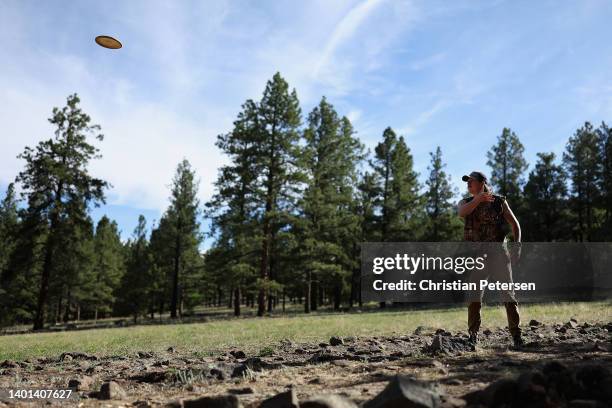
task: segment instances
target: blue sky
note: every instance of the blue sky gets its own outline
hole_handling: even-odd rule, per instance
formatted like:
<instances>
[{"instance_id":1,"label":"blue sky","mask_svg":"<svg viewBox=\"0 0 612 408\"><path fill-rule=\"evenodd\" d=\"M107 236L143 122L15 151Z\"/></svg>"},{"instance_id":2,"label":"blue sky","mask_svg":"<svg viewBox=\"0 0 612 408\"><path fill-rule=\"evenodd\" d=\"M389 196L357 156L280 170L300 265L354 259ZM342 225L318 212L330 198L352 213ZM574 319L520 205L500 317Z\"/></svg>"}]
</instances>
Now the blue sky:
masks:
<instances>
[{"instance_id":1,"label":"blue sky","mask_svg":"<svg viewBox=\"0 0 612 408\"><path fill-rule=\"evenodd\" d=\"M90 2L2 0L0 10L0 192L23 166L16 157L25 147L53 134L47 119L53 106L63 106L68 93L79 92L84 110L101 126L106 137L100 146L104 159L92 164L92 172L112 182L107 205L94 211L95 219L105 213L118 221L125 237L130 236L140 212L153 222L168 205L168 189L176 164L184 157L192 162L200 179L200 199L205 202L211 194L217 168L226 161L214 145L217 134L228 131L242 103L248 98L259 99L267 80L278 70L296 89L305 115L324 94L340 113L349 116L363 142L372 149L388 125L406 137L422 180L426 177L429 153L440 145L454 184L461 186L460 175L477 167L486 170L486 153L503 127L511 127L522 139L531 166L538 151L552 151L561 155L568 137L587 120L595 123L612 122L612 2L606 1L322 1L117 1ZM125 46L114 52L97 46L92 39L101 33L116 36Z\"/></svg>"}]
</instances>

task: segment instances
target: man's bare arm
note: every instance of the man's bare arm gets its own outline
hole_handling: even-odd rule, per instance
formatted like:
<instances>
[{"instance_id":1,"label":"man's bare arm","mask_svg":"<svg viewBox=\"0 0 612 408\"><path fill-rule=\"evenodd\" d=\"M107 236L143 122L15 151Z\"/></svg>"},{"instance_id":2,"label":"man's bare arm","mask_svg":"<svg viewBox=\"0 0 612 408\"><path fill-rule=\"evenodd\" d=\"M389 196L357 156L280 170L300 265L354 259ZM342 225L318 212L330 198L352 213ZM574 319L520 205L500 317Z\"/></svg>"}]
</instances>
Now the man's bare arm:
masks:
<instances>
[{"instance_id":1,"label":"man's bare arm","mask_svg":"<svg viewBox=\"0 0 612 408\"><path fill-rule=\"evenodd\" d=\"M472 200L466 203L462 201L460 203L458 206L458 214L460 217L464 217L468 215L473 212L476 207L482 202L491 202L495 199L491 193L482 192L474 197Z\"/></svg>"},{"instance_id":2,"label":"man's bare arm","mask_svg":"<svg viewBox=\"0 0 612 408\"><path fill-rule=\"evenodd\" d=\"M503 200L503 215L506 221L510 224L515 242L521 242L521 228L519 223L517 219L510 208L506 200Z\"/></svg>"}]
</instances>

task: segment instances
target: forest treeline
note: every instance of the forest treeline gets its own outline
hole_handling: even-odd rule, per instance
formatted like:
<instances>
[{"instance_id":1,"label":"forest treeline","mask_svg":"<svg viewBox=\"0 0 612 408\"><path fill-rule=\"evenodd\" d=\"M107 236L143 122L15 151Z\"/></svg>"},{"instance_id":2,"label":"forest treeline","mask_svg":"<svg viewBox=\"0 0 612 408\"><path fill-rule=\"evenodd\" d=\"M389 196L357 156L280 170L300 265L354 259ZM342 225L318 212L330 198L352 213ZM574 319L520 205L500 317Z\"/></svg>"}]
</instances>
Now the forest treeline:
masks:
<instances>
[{"instance_id":1,"label":"forest treeline","mask_svg":"<svg viewBox=\"0 0 612 408\"><path fill-rule=\"evenodd\" d=\"M129 241L122 242L117 223L105 216L95 224L90 215L91 207L103 204L110 184L89 172L90 161L101 159L96 144L104 140L99 127L80 109L78 95L69 95L66 106L53 109L50 120L56 134L19 154L24 167L9 186L0 205L0 325L31 324L38 330L53 322L114 316L150 317L169 312L172 317L185 316L201 305L230 305L239 316L243 307L254 307L259 315L285 306L285 302L300 303L306 313L326 304L338 308L360 303L360 243L366 241L461 241L463 224L454 211L459 192L453 189L440 146L430 153L430 164L423 183L413 166L413 156L405 138L386 128L372 153L365 150L348 118L339 114L324 96L314 110L303 116L296 91L277 73L267 83L260 101L246 100L229 131L218 136L216 145L229 159L216 176L214 194L206 204L198 201L198 178L187 159L178 164L169 193L169 206L158 221L149 225L142 215ZM604 122L597 128L587 122L569 137L562 158L542 151L529 171L520 139L511 129L504 128L487 153L488 171L495 192L506 196L523 227L523 239L529 241L608 241L612 239L612 132ZM214 242L207 251L199 251L206 232ZM207 218L212 228L204 233L202 223ZM204 175L209 183L213 175Z\"/></svg>"}]
</instances>

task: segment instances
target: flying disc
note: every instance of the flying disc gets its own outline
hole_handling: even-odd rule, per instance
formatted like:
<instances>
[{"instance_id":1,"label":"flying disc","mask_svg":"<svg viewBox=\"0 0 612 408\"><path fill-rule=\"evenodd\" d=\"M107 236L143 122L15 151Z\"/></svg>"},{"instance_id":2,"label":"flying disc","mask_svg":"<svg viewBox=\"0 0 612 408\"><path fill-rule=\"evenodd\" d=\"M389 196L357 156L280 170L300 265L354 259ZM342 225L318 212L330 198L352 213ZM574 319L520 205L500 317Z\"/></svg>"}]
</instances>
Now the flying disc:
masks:
<instances>
[{"instance_id":1,"label":"flying disc","mask_svg":"<svg viewBox=\"0 0 612 408\"><path fill-rule=\"evenodd\" d=\"M116 39L112 37L104 35L103 35L95 37L95 41L96 43L101 46L110 49L118 49L122 47L122 44Z\"/></svg>"}]
</instances>

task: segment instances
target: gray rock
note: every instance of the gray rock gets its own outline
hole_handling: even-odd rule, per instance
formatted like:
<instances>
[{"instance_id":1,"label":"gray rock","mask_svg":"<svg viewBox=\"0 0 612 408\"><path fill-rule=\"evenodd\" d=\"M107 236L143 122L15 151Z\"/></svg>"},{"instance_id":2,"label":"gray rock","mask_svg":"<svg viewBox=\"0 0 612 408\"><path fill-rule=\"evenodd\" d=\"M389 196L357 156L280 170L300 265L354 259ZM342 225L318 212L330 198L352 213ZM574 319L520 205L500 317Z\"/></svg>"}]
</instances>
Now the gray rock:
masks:
<instances>
[{"instance_id":1,"label":"gray rock","mask_svg":"<svg viewBox=\"0 0 612 408\"><path fill-rule=\"evenodd\" d=\"M98 398L104 400L121 399L126 397L126 394L122 387L117 383L113 381L109 381L102 384L102 385L98 394Z\"/></svg>"},{"instance_id":2,"label":"gray rock","mask_svg":"<svg viewBox=\"0 0 612 408\"><path fill-rule=\"evenodd\" d=\"M254 392L254 390L250 387L246 387L242 388L236 388L228 389L228 393L238 395L242 395L253 394Z\"/></svg>"},{"instance_id":3,"label":"gray rock","mask_svg":"<svg viewBox=\"0 0 612 408\"><path fill-rule=\"evenodd\" d=\"M231 377L241 377L245 374L250 370L252 371L259 372L263 370L278 369L283 367L282 363L274 362L270 362L262 359L258 357L251 357L246 360L241 364L234 367L232 371Z\"/></svg>"},{"instance_id":4,"label":"gray rock","mask_svg":"<svg viewBox=\"0 0 612 408\"><path fill-rule=\"evenodd\" d=\"M203 397L196 399L183 401L183 407L186 408L240 408L241 404L239 400L234 394L228 394L224 395L209 397Z\"/></svg>"},{"instance_id":5,"label":"gray rock","mask_svg":"<svg viewBox=\"0 0 612 408\"><path fill-rule=\"evenodd\" d=\"M567 329L575 329L578 325L577 321L574 319L570 319L563 327Z\"/></svg>"},{"instance_id":6,"label":"gray rock","mask_svg":"<svg viewBox=\"0 0 612 408\"><path fill-rule=\"evenodd\" d=\"M434 354L441 353L447 354L449 355L456 354L467 351L471 351L475 348L465 339L446 336L436 335L433 339L431 346L426 347L426 351Z\"/></svg>"},{"instance_id":7,"label":"gray rock","mask_svg":"<svg viewBox=\"0 0 612 408\"><path fill-rule=\"evenodd\" d=\"M83 376L83 377L75 379L71 379L68 383L68 388L70 388L76 391L90 390L94 383L94 379L92 377L88 376Z\"/></svg>"},{"instance_id":8,"label":"gray rock","mask_svg":"<svg viewBox=\"0 0 612 408\"><path fill-rule=\"evenodd\" d=\"M17 368L18 366L18 365L15 361L9 360L5 360L1 365L0 363L0 368Z\"/></svg>"},{"instance_id":9,"label":"gray rock","mask_svg":"<svg viewBox=\"0 0 612 408\"><path fill-rule=\"evenodd\" d=\"M334 336L330 338L329 343L332 346L338 346L344 344L344 341L339 337Z\"/></svg>"},{"instance_id":10,"label":"gray rock","mask_svg":"<svg viewBox=\"0 0 612 408\"><path fill-rule=\"evenodd\" d=\"M388 383L386 388L373 399L364 404L363 408L397 408L401 407L410 408L432 408L441 406L443 393L434 385L423 382L410 377L397 375Z\"/></svg>"},{"instance_id":11,"label":"gray rock","mask_svg":"<svg viewBox=\"0 0 612 408\"><path fill-rule=\"evenodd\" d=\"M321 396L316 396L299 404L300 408L357 408L357 405L349 399L342 397L338 395L319 395Z\"/></svg>"},{"instance_id":12,"label":"gray rock","mask_svg":"<svg viewBox=\"0 0 612 408\"><path fill-rule=\"evenodd\" d=\"M261 402L259 408L299 408L299 402L295 390L292 388L287 391L280 393Z\"/></svg>"}]
</instances>

